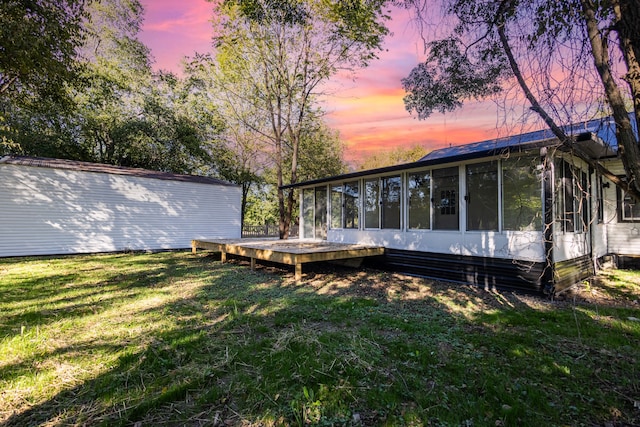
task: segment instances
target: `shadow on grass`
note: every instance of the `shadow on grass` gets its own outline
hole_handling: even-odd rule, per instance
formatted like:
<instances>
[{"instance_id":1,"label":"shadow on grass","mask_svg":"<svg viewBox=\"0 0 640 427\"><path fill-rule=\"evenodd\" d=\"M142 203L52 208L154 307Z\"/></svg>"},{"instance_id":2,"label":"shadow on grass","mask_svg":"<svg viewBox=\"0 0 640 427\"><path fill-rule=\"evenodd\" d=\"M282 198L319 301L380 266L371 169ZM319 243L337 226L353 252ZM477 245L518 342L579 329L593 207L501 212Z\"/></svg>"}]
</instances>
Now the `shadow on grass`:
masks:
<instances>
[{"instance_id":1,"label":"shadow on grass","mask_svg":"<svg viewBox=\"0 0 640 427\"><path fill-rule=\"evenodd\" d=\"M0 378L18 378L40 359L60 357L68 352L96 353L118 351L119 356L105 372L7 417L4 426L51 424L132 425L238 425L242 424L355 425L406 424L450 425L570 424L637 423L632 397L640 385L629 376L638 347L638 330L619 329L614 332L623 337L614 352L617 357L598 351L611 343L602 336L599 325L585 314L553 307L551 303L512 294L493 293L458 285L446 285L400 275L317 265L309 268L302 284L295 284L290 273L268 267L252 273L244 266L220 264L202 256L182 259L164 258L165 267L159 267L156 260L134 262L145 272L114 272L104 283L121 288L123 294L99 303L102 310L127 297L130 289L156 285L168 289L175 280L198 280L202 282L193 293L158 307L139 309L141 318L154 315L170 320L170 327L159 329L143 339L136 336L108 346L98 340L77 347L58 349L3 368ZM58 318L68 315L62 309L54 314Z\"/></svg>"}]
</instances>

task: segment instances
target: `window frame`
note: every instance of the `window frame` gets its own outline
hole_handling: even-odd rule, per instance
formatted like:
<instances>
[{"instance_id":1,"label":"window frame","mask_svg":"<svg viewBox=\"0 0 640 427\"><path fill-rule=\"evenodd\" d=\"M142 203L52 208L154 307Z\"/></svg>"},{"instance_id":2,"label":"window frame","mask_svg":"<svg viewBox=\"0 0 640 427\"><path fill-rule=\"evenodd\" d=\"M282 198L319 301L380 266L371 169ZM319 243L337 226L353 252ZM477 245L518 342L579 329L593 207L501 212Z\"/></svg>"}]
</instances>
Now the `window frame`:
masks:
<instances>
[{"instance_id":1,"label":"window frame","mask_svg":"<svg viewBox=\"0 0 640 427\"><path fill-rule=\"evenodd\" d=\"M626 205L627 199L633 199L632 196L625 193L617 186L616 195L618 210L618 222L623 223L635 223L640 222L640 211L637 217L633 216L629 217L626 216L626 211L625 207ZM635 206L640 206L640 201L636 201ZM633 214L633 206L631 210Z\"/></svg>"},{"instance_id":2,"label":"window frame","mask_svg":"<svg viewBox=\"0 0 640 427\"><path fill-rule=\"evenodd\" d=\"M500 232L501 228L501 183L502 167L501 162L496 158L491 160L466 164L464 169L465 173L465 194L464 198L465 202L465 231L470 232ZM477 198L477 194L474 195L476 187L470 188L471 178L473 175L469 173L472 172L474 167L486 167L488 168L476 173L477 176L495 173L494 187L491 192L495 202L495 206L493 218L486 218L495 221L495 228L471 228L471 221L485 219L485 216L472 217L470 213L477 205L471 205L473 198Z\"/></svg>"},{"instance_id":3,"label":"window frame","mask_svg":"<svg viewBox=\"0 0 640 427\"><path fill-rule=\"evenodd\" d=\"M342 200L342 214L343 220L342 225L342 229L346 229L351 230L360 228L361 220L360 216L361 208L360 204L361 202L361 190L360 180L355 180L351 181L343 182ZM346 197L347 191L347 186L351 186L355 183L356 193L355 202L353 206L355 210L355 215L347 217L348 205ZM353 225L348 227L347 223L347 219L349 218L353 220Z\"/></svg>"},{"instance_id":4,"label":"window frame","mask_svg":"<svg viewBox=\"0 0 640 427\"><path fill-rule=\"evenodd\" d=\"M543 178L540 171L541 164L539 154L524 153L523 154L511 156L505 159L501 159L500 164L501 183L500 188L500 228L501 232L522 232L535 231L540 232L543 230L544 222ZM534 180L530 181L527 178L527 184L534 182L536 185L535 197L538 202L538 216L525 216L533 220L527 224L532 227L523 227L522 221L517 222L518 228L512 226L511 224L507 225L507 212L511 212L512 205L507 209L508 204L506 198L516 193L509 187L514 183L521 183L525 180L519 180L515 181L505 178L505 171L513 169L521 169L527 165L533 169L526 175L529 177L534 176ZM523 192L521 191L516 194L523 195L530 200L534 196L534 192ZM524 204L520 203L513 206L519 206L518 210L522 210ZM527 209L531 213L535 212L535 209ZM515 162L511 166L510 162Z\"/></svg>"},{"instance_id":5,"label":"window frame","mask_svg":"<svg viewBox=\"0 0 640 427\"><path fill-rule=\"evenodd\" d=\"M461 178L460 169L460 165L441 168L431 169L432 177L432 191L431 205L432 213L431 230L436 231L461 232L460 221L460 184ZM455 216L455 227L443 227L438 223L437 219L445 215L450 215ZM447 189L447 185L443 186L438 184L442 178L447 178L446 182L449 178L455 176L456 183L455 188ZM447 199L447 205L436 204L437 194L440 190L440 201ZM444 174L447 170L451 171L455 170L455 174L448 175ZM439 173L444 175L438 176Z\"/></svg>"},{"instance_id":6,"label":"window frame","mask_svg":"<svg viewBox=\"0 0 640 427\"><path fill-rule=\"evenodd\" d=\"M433 205L432 201L433 197L432 190L432 172L430 169L406 172L405 197L406 195L406 229L410 231L432 231L432 219ZM427 210L426 225L425 227L412 227L412 201L411 184L413 176L421 176L422 178L426 177L427 186L426 203Z\"/></svg>"},{"instance_id":7,"label":"window frame","mask_svg":"<svg viewBox=\"0 0 640 427\"><path fill-rule=\"evenodd\" d=\"M362 203L363 213L363 228L366 230L376 230L380 229L381 222L380 219L380 201L381 195L380 180L379 176L375 178L367 179L363 180L364 195ZM376 196L375 200L372 205L369 205L368 184L372 184L375 183L376 189ZM375 206L375 212L376 224L375 226L371 226L368 221L370 217L368 209L366 209L370 206Z\"/></svg>"},{"instance_id":8,"label":"window frame","mask_svg":"<svg viewBox=\"0 0 640 427\"><path fill-rule=\"evenodd\" d=\"M379 195L380 201L380 218L379 225L381 230L403 230L403 224L402 215L403 196L405 191L403 183L402 174L384 176L379 178L380 186L379 185L380 191ZM392 181L400 185L397 191L397 199L393 203L397 203L397 213L393 205L386 196L393 193L391 193L391 183ZM394 222L390 227L387 221L389 211L393 211L394 214L391 218ZM397 217L397 227L395 223Z\"/></svg>"}]
</instances>

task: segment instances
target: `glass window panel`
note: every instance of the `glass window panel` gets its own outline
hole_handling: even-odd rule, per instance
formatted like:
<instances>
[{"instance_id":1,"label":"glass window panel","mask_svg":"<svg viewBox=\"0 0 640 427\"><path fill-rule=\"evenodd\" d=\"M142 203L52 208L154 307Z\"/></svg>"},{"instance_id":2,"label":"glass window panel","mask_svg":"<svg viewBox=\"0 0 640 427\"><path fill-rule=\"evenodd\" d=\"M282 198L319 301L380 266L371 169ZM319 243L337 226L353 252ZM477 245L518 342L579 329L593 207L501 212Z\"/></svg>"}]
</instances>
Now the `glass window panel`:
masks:
<instances>
[{"instance_id":1,"label":"glass window panel","mask_svg":"<svg viewBox=\"0 0 640 427\"><path fill-rule=\"evenodd\" d=\"M576 232L586 232L589 219L588 205L589 197L589 185L587 175L584 171L576 169L575 172L576 173L574 181L575 185L574 192L575 196L575 206L574 210L576 213Z\"/></svg>"},{"instance_id":2,"label":"glass window panel","mask_svg":"<svg viewBox=\"0 0 640 427\"><path fill-rule=\"evenodd\" d=\"M320 239L326 240L327 236L327 191L326 187L316 187L315 192L315 238Z\"/></svg>"},{"instance_id":3,"label":"glass window panel","mask_svg":"<svg viewBox=\"0 0 640 427\"><path fill-rule=\"evenodd\" d=\"M358 181L345 183L343 195L344 199L344 228L357 229L359 226L359 185Z\"/></svg>"},{"instance_id":4,"label":"glass window panel","mask_svg":"<svg viewBox=\"0 0 640 427\"><path fill-rule=\"evenodd\" d=\"M503 177L503 230L525 231L542 230L542 219L541 176L537 167L540 162L536 156L520 156L507 159L502 161Z\"/></svg>"},{"instance_id":5,"label":"glass window panel","mask_svg":"<svg viewBox=\"0 0 640 427\"><path fill-rule=\"evenodd\" d=\"M314 238L314 189L303 189L303 204L302 208L303 216L303 238Z\"/></svg>"},{"instance_id":6,"label":"glass window panel","mask_svg":"<svg viewBox=\"0 0 640 427\"><path fill-rule=\"evenodd\" d=\"M392 177L386 177L382 179L382 228L391 229L399 229L401 224L400 217L400 210L402 190L402 181L400 176L396 176Z\"/></svg>"},{"instance_id":7,"label":"glass window panel","mask_svg":"<svg viewBox=\"0 0 640 427\"><path fill-rule=\"evenodd\" d=\"M336 229L341 228L342 224L342 185L335 185L331 187L331 209L330 207L331 215L331 228Z\"/></svg>"},{"instance_id":8,"label":"glass window panel","mask_svg":"<svg viewBox=\"0 0 640 427\"><path fill-rule=\"evenodd\" d=\"M493 161L466 166L466 184L467 190L466 194L467 210L467 230L476 231L498 231L498 165L497 161Z\"/></svg>"},{"instance_id":9,"label":"glass window panel","mask_svg":"<svg viewBox=\"0 0 640 427\"><path fill-rule=\"evenodd\" d=\"M640 203L631 196L626 193L623 201L622 212L623 216L623 220L640 220Z\"/></svg>"},{"instance_id":10,"label":"glass window panel","mask_svg":"<svg viewBox=\"0 0 640 427\"><path fill-rule=\"evenodd\" d=\"M408 182L408 209L409 223L408 225L410 229L430 229L430 197L431 177L429 172L421 172L408 175Z\"/></svg>"},{"instance_id":11,"label":"glass window panel","mask_svg":"<svg viewBox=\"0 0 640 427\"><path fill-rule=\"evenodd\" d=\"M597 205L597 219L598 223L602 223L604 220L604 212L603 189L603 182L602 177L598 175L597 180L597 184L595 185Z\"/></svg>"},{"instance_id":12,"label":"glass window panel","mask_svg":"<svg viewBox=\"0 0 640 427\"><path fill-rule=\"evenodd\" d=\"M365 221L365 228L379 228L379 183L378 178L374 180L369 180L365 181L364 207Z\"/></svg>"},{"instance_id":13,"label":"glass window panel","mask_svg":"<svg viewBox=\"0 0 640 427\"><path fill-rule=\"evenodd\" d=\"M561 162L560 175L560 196L563 202L562 223L562 230L568 232L574 232L575 228L574 194L573 173L573 167L567 162L563 160Z\"/></svg>"},{"instance_id":14,"label":"glass window panel","mask_svg":"<svg viewBox=\"0 0 640 427\"><path fill-rule=\"evenodd\" d=\"M451 168L439 169L432 171L433 199L433 230L459 230L459 212L457 208L458 204L459 176L457 166Z\"/></svg>"}]
</instances>

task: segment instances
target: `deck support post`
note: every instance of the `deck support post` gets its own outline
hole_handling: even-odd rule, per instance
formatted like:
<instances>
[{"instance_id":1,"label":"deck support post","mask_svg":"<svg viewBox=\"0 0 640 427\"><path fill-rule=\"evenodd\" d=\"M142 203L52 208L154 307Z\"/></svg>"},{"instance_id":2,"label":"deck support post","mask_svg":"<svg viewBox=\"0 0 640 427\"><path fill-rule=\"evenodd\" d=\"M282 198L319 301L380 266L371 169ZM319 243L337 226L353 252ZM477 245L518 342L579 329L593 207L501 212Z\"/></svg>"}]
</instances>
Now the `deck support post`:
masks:
<instances>
[{"instance_id":1,"label":"deck support post","mask_svg":"<svg viewBox=\"0 0 640 427\"><path fill-rule=\"evenodd\" d=\"M226 253L223 249L221 252L221 263L225 263L226 261Z\"/></svg>"},{"instance_id":2,"label":"deck support post","mask_svg":"<svg viewBox=\"0 0 640 427\"><path fill-rule=\"evenodd\" d=\"M251 257L250 262L250 267L252 271L255 271L256 267L256 259L253 257Z\"/></svg>"},{"instance_id":3,"label":"deck support post","mask_svg":"<svg viewBox=\"0 0 640 427\"><path fill-rule=\"evenodd\" d=\"M195 255L197 251L197 246L195 241L192 241L191 247L192 253L193 254Z\"/></svg>"},{"instance_id":4,"label":"deck support post","mask_svg":"<svg viewBox=\"0 0 640 427\"><path fill-rule=\"evenodd\" d=\"M295 279L296 281L300 281L302 278L302 263L296 263L295 266Z\"/></svg>"}]
</instances>

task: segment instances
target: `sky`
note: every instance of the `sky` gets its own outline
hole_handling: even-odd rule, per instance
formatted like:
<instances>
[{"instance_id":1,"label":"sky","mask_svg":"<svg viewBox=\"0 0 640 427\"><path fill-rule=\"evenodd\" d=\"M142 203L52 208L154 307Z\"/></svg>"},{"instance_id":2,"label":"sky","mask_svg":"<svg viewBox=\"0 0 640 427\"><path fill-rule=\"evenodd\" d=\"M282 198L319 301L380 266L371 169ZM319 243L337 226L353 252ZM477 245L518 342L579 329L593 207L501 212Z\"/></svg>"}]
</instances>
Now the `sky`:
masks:
<instances>
[{"instance_id":1,"label":"sky","mask_svg":"<svg viewBox=\"0 0 640 427\"><path fill-rule=\"evenodd\" d=\"M444 114L434 113L429 119L420 121L410 115L404 107L401 81L420 60L424 59L422 41L408 11L394 8L391 20L387 24L393 34L385 38L384 49L368 67L357 71L355 76L337 76L329 82L330 92L324 103L328 124L333 128L339 130L341 138L345 143L345 160L358 162L364 156L401 146L406 147L421 145L430 150L447 146L490 139L498 135L496 107L490 102L468 104L457 112ZM211 25L212 5L205 0L141 0L145 10L145 19L139 39L150 48L155 60L154 68L181 73L183 57L210 51L212 32Z\"/></svg>"}]
</instances>

